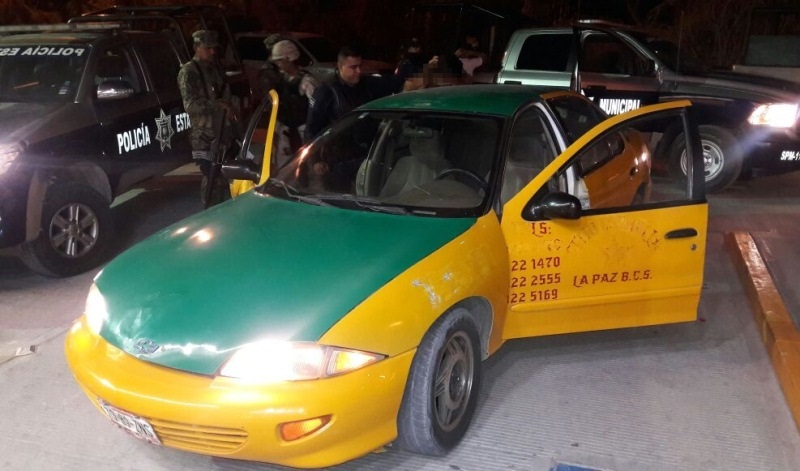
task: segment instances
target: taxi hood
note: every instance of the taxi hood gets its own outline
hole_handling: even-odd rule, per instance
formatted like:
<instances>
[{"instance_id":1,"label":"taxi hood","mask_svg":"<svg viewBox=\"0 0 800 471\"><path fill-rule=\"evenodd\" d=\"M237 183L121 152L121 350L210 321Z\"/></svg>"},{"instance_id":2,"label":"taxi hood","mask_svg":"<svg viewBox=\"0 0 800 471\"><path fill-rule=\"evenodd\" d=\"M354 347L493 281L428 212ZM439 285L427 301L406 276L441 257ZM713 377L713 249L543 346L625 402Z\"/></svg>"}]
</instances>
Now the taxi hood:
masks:
<instances>
[{"instance_id":1,"label":"taxi hood","mask_svg":"<svg viewBox=\"0 0 800 471\"><path fill-rule=\"evenodd\" d=\"M175 224L121 254L98 275L96 283L106 302L107 318L100 334L113 345L145 361L200 374L212 375L240 345L263 340L315 341L358 304L402 272L470 228L475 218L437 218L386 214L318 206L250 193Z\"/></svg>"}]
</instances>

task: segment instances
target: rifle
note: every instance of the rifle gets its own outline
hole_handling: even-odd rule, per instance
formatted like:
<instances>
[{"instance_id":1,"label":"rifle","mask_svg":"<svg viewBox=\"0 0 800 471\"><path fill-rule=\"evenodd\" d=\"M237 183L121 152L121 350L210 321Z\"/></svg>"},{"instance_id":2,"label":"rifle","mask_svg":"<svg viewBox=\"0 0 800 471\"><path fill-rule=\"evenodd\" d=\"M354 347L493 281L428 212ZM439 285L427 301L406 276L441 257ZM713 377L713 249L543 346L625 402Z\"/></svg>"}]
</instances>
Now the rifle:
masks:
<instances>
[{"instance_id":1,"label":"rifle","mask_svg":"<svg viewBox=\"0 0 800 471\"><path fill-rule=\"evenodd\" d=\"M227 159L228 151L232 144L235 138L232 125L227 118L225 109L221 109L213 114L213 122L214 138L211 143L209 153L211 163L209 170L206 184L203 189L202 198L203 205L206 209L230 198L228 183L221 174L221 170L222 165Z\"/></svg>"}]
</instances>

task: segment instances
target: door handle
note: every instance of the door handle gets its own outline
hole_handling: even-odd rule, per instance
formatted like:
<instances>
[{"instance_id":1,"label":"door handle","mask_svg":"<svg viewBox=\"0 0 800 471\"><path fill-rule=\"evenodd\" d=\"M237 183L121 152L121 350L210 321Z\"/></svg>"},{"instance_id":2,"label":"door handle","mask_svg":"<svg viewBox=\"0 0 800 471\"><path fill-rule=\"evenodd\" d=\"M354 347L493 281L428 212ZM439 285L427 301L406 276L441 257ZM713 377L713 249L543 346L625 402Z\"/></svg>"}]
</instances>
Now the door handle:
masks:
<instances>
[{"instance_id":1,"label":"door handle","mask_svg":"<svg viewBox=\"0 0 800 471\"><path fill-rule=\"evenodd\" d=\"M683 229L678 229L667 232L664 239L672 239L694 237L698 235L697 229L691 228L681 228Z\"/></svg>"}]
</instances>

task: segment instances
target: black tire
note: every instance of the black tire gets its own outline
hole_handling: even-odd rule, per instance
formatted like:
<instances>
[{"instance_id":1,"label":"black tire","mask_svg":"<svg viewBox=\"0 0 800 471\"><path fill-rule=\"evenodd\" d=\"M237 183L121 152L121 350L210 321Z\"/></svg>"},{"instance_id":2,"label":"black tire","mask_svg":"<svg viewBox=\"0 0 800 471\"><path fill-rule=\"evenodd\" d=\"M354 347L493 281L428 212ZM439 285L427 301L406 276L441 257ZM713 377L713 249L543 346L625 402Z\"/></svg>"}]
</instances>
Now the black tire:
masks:
<instances>
[{"instance_id":1,"label":"black tire","mask_svg":"<svg viewBox=\"0 0 800 471\"><path fill-rule=\"evenodd\" d=\"M407 451L432 456L442 456L459 443L465 434L474 413L480 386L480 370L481 364L480 343L477 329L473 320L465 310L456 310L439 318L424 336L412 363L398 417L398 445Z\"/></svg>"},{"instance_id":2,"label":"black tire","mask_svg":"<svg viewBox=\"0 0 800 471\"><path fill-rule=\"evenodd\" d=\"M21 259L30 269L46 276L63 277L70 276L85 272L100 265L103 261L113 236L113 223L109 206L105 200L93 189L79 184L52 185L48 190L42 211L39 236L21 246Z\"/></svg>"},{"instance_id":3,"label":"black tire","mask_svg":"<svg viewBox=\"0 0 800 471\"><path fill-rule=\"evenodd\" d=\"M706 191L710 193L721 191L736 181L742 171L743 159L741 149L734 135L727 129L711 125L700 125L699 129L703 154ZM686 179L686 163L685 140L682 133L671 143L669 151L669 170L672 175Z\"/></svg>"}]
</instances>

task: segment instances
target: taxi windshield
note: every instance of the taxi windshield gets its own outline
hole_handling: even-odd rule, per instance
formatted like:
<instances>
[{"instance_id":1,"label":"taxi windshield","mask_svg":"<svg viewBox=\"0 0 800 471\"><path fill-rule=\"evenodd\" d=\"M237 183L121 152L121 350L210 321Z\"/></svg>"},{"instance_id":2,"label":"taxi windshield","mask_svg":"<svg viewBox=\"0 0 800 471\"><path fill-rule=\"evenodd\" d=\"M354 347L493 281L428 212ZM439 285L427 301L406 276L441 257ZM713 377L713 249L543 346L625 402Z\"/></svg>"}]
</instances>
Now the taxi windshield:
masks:
<instances>
[{"instance_id":1,"label":"taxi windshield","mask_svg":"<svg viewBox=\"0 0 800 471\"><path fill-rule=\"evenodd\" d=\"M338 122L310 144L300 150L296 156L277 171L273 168L271 179L258 190L274 196L313 204L345 207L358 210L446 217L474 216L482 214L487 199L491 174L495 164L502 119L484 116L393 111L365 111L352 113Z\"/></svg>"},{"instance_id":2,"label":"taxi windshield","mask_svg":"<svg viewBox=\"0 0 800 471\"><path fill-rule=\"evenodd\" d=\"M47 45L29 45L0 46L0 102L27 102L34 103L65 102L74 100L89 51L88 47L83 46Z\"/></svg>"}]
</instances>

